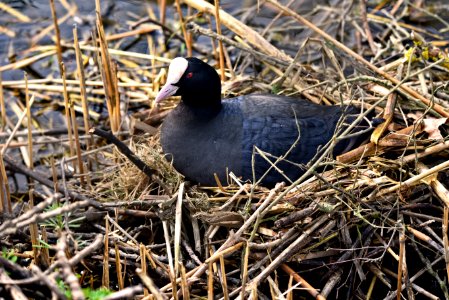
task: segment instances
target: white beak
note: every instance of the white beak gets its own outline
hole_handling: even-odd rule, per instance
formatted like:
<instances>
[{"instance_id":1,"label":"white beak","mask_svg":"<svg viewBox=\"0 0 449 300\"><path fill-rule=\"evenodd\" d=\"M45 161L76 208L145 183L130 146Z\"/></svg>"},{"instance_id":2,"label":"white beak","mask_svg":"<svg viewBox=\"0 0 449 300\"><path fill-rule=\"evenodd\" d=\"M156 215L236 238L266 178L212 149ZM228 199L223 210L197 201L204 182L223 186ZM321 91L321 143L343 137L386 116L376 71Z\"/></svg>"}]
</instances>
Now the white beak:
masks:
<instances>
[{"instance_id":1,"label":"white beak","mask_svg":"<svg viewBox=\"0 0 449 300\"><path fill-rule=\"evenodd\" d=\"M188 61L184 58L178 57L174 59L170 64L167 78L166 83L162 88L157 95L155 99L155 103L158 103L163 100L175 94L178 89L178 87L174 85L179 81L185 72L188 66Z\"/></svg>"}]
</instances>

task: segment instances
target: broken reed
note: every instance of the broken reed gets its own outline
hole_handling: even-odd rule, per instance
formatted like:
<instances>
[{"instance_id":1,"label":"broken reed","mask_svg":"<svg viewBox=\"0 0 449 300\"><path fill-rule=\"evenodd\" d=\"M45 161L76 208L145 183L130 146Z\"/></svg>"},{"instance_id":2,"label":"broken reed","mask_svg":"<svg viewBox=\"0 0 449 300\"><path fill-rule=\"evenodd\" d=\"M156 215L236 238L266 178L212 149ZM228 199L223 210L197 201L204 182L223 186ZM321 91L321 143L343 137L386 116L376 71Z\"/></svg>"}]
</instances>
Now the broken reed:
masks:
<instances>
[{"instance_id":1,"label":"broken reed","mask_svg":"<svg viewBox=\"0 0 449 300\"><path fill-rule=\"evenodd\" d=\"M98 61L100 70L102 76L106 98L106 102L110 118L111 127L112 133L117 133L120 129L121 118L120 103L120 96L118 88L117 70L115 65L112 61L109 51L108 45L101 17L100 4L99 0L96 0L96 29L98 40L94 38L95 45L99 44L99 49L98 54L100 58Z\"/></svg>"}]
</instances>

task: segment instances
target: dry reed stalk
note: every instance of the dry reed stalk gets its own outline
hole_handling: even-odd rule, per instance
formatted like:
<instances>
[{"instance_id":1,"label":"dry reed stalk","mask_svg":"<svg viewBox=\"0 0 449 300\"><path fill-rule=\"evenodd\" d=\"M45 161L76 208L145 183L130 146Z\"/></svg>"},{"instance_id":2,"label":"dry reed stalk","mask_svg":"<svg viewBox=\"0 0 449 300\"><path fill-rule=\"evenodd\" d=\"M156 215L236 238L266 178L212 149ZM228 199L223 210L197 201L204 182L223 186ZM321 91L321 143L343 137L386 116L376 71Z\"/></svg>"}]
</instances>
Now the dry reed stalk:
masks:
<instances>
[{"instance_id":1,"label":"dry reed stalk","mask_svg":"<svg viewBox=\"0 0 449 300\"><path fill-rule=\"evenodd\" d=\"M306 289L308 293L318 300L326 300L326 298L321 295L318 290L317 290L311 285L303 278L287 265L287 264L284 263L280 266L282 270L283 270L288 274L293 277L295 281L299 283Z\"/></svg>"},{"instance_id":2,"label":"dry reed stalk","mask_svg":"<svg viewBox=\"0 0 449 300\"><path fill-rule=\"evenodd\" d=\"M208 262L219 259L219 255L224 255L224 252L230 251L234 251L243 245L242 241L236 245L237 238L238 240L244 232L252 225L264 210L280 201L283 196L288 193L289 189L287 189L283 192L278 195L273 201L273 199L278 191L284 187L284 183L279 183L271 190L269 194L264 201L258 208L255 213L250 216L234 235L232 235L219 247L217 251L200 266L198 268L192 276L196 278L202 275L206 271ZM223 254L218 253L223 252Z\"/></svg>"},{"instance_id":3,"label":"dry reed stalk","mask_svg":"<svg viewBox=\"0 0 449 300\"><path fill-rule=\"evenodd\" d=\"M156 53L156 45L152 37L148 35L147 34L147 39L148 47L150 51L150 53ZM156 61L154 58L150 60L151 68L151 73L148 77L152 78L156 78L157 76ZM158 81L153 81L151 88L151 90L155 95L159 90L160 86L160 82Z\"/></svg>"},{"instance_id":4,"label":"dry reed stalk","mask_svg":"<svg viewBox=\"0 0 449 300\"><path fill-rule=\"evenodd\" d=\"M55 32L56 46L56 52L58 61L58 65L60 72L61 76L63 72L62 65L63 61L62 56L61 42L60 35L60 31L58 23L58 20L55 7L54 0L50 0L50 4L51 12L53 20L53 24Z\"/></svg>"},{"instance_id":5,"label":"dry reed stalk","mask_svg":"<svg viewBox=\"0 0 449 300\"><path fill-rule=\"evenodd\" d=\"M42 53L28 58L25 58L16 62L2 66L0 67L0 71L12 70L16 69L20 69L30 65L42 59L52 55L56 54L56 50L55 46L48 46L44 47L40 47ZM122 56L139 59L145 59L149 60L153 59L162 62L167 63L171 62L171 59L153 55L129 51L125 51L116 49L108 49L110 54L121 57ZM80 49L85 51L94 52L98 52L98 47L87 45L83 45L83 41L80 45ZM32 80L35 82L45 82L58 79L45 78L43 79ZM67 48L74 49L74 45L72 44L63 43L63 46Z\"/></svg>"},{"instance_id":6,"label":"dry reed stalk","mask_svg":"<svg viewBox=\"0 0 449 300\"><path fill-rule=\"evenodd\" d=\"M415 237L420 240L425 242L431 247L440 252L443 252L443 249L441 249L441 246L434 241L430 236L418 230L413 228L412 226L408 225L407 228L408 231ZM442 220L440 219L439 221L441 222Z\"/></svg>"},{"instance_id":7,"label":"dry reed stalk","mask_svg":"<svg viewBox=\"0 0 449 300\"><path fill-rule=\"evenodd\" d=\"M81 184L84 185L85 181L84 172L84 166L82 158L82 154L80 141L78 128L78 124L76 118L73 102L71 103L70 104L70 110L71 123L73 127L73 135L76 149L75 149L78 166L78 172L79 170Z\"/></svg>"},{"instance_id":8,"label":"dry reed stalk","mask_svg":"<svg viewBox=\"0 0 449 300\"><path fill-rule=\"evenodd\" d=\"M213 56L217 62L218 60L219 62L219 55L217 51L217 48L215 44L215 40L212 36L211 38L211 45ZM208 25L210 32L214 32L213 31L212 19L210 15L206 15L206 18L208 22ZM197 24L190 22L189 25L194 24L197 26ZM193 31L191 30L193 29L189 28L190 31ZM202 29L202 28L198 26L198 27Z\"/></svg>"},{"instance_id":9,"label":"dry reed stalk","mask_svg":"<svg viewBox=\"0 0 449 300\"><path fill-rule=\"evenodd\" d=\"M61 236L56 244L56 253L55 257L57 258L62 279L67 285L71 293L72 299L76 299L79 300L84 299L84 294L81 287L79 282L71 267L69 259L67 257L69 250L67 243L67 236L65 232L61 232Z\"/></svg>"},{"instance_id":10,"label":"dry reed stalk","mask_svg":"<svg viewBox=\"0 0 449 300\"><path fill-rule=\"evenodd\" d=\"M414 287L416 287L416 285L412 283L424 273L427 271L429 266L426 266L420 270L413 275L410 279L410 284L411 282ZM390 270L384 267L383 271L393 277L397 278L397 274ZM392 293L387 297L385 297L385 300L392 300L396 297L396 293ZM439 257L430 264L430 268L431 267L440 261L443 257ZM430 294L430 299L436 299L434 300L441 299L431 294ZM401 287L403 291L406 287L406 284L404 283Z\"/></svg>"},{"instance_id":11,"label":"dry reed stalk","mask_svg":"<svg viewBox=\"0 0 449 300\"><path fill-rule=\"evenodd\" d=\"M100 4L99 0L96 0L96 26L98 37L100 57L101 59L100 69L102 76L104 84L104 88L106 96L106 100L108 111L110 116L111 128L112 132L115 133L119 131L120 127L120 113L116 114L120 111L120 105L117 105L120 100L119 91L116 89L117 85L117 80L116 74L112 66L112 61L109 52L108 46L105 35L100 9Z\"/></svg>"},{"instance_id":12,"label":"dry reed stalk","mask_svg":"<svg viewBox=\"0 0 449 300\"><path fill-rule=\"evenodd\" d=\"M53 188L55 193L57 193L58 181L57 176L57 172L55 164L54 156L51 156L50 160L50 164L52 173L52 178L54 186Z\"/></svg>"},{"instance_id":13,"label":"dry reed stalk","mask_svg":"<svg viewBox=\"0 0 449 300\"><path fill-rule=\"evenodd\" d=\"M139 273L143 275L147 276L148 271L147 270L147 258L148 256L145 247L145 245L141 244L139 244L140 263L141 268ZM143 291L143 295L146 297L148 297L149 293L148 292L148 285Z\"/></svg>"},{"instance_id":14,"label":"dry reed stalk","mask_svg":"<svg viewBox=\"0 0 449 300\"><path fill-rule=\"evenodd\" d=\"M287 290L288 291L287 295L286 300L293 300L293 278L294 280L293 276L289 276L289 278Z\"/></svg>"},{"instance_id":15,"label":"dry reed stalk","mask_svg":"<svg viewBox=\"0 0 449 300\"><path fill-rule=\"evenodd\" d=\"M182 182L178 190L178 195L176 203L175 220L175 224L174 247L174 278L177 278L179 275L179 265L182 264L181 259L181 243L182 221L182 207L184 192L184 182Z\"/></svg>"},{"instance_id":16,"label":"dry reed stalk","mask_svg":"<svg viewBox=\"0 0 449 300\"><path fill-rule=\"evenodd\" d=\"M446 161L433 167L423 172L395 185L391 187L381 191L379 194L379 196L387 194L401 189L404 190L414 185L418 184L424 179L427 177L431 176L435 176L440 172L443 170L447 169L449 166L449 161Z\"/></svg>"},{"instance_id":17,"label":"dry reed stalk","mask_svg":"<svg viewBox=\"0 0 449 300\"><path fill-rule=\"evenodd\" d=\"M8 213L11 213L11 211L9 211L7 205L6 188L7 184L4 184L8 182L8 178L3 175L3 171L4 167L3 158L4 157L0 156L1 161L0 162L0 167L2 170L2 172L0 174L0 199L1 203L0 208L0 214L2 214L6 211L8 211Z\"/></svg>"},{"instance_id":18,"label":"dry reed stalk","mask_svg":"<svg viewBox=\"0 0 449 300\"><path fill-rule=\"evenodd\" d=\"M106 39L109 43L111 41L123 39L129 37L133 37L137 35L142 35L153 32L159 30L160 30L160 26L152 25L147 25L149 24L142 26L138 29L132 30L125 32L112 35L108 35L107 34Z\"/></svg>"},{"instance_id":19,"label":"dry reed stalk","mask_svg":"<svg viewBox=\"0 0 449 300\"><path fill-rule=\"evenodd\" d=\"M232 31L246 40L255 47L259 49L266 54L271 55L275 57L283 60L287 62L291 62L292 58L287 55L279 50L271 44L264 38L258 33L248 26L244 24L229 14L222 10L220 10L220 18L221 24L227 27ZM184 3L198 10L199 11L207 13L211 15L215 15L215 6L203 0L184 0Z\"/></svg>"},{"instance_id":20,"label":"dry reed stalk","mask_svg":"<svg viewBox=\"0 0 449 300\"><path fill-rule=\"evenodd\" d=\"M435 34L424 29L423 28L402 22L400 22L394 21L395 26L399 26L408 30L421 33L425 33L426 35L431 37L435 39L441 40L442 36L438 34ZM393 21L389 18L374 14L375 13L368 13L367 15L368 19L374 22L374 23L387 24L391 24Z\"/></svg>"},{"instance_id":21,"label":"dry reed stalk","mask_svg":"<svg viewBox=\"0 0 449 300\"><path fill-rule=\"evenodd\" d=\"M230 72L230 76L231 80L235 80L236 76L234 69L232 65L231 59L229 55L228 49L225 47L223 47L224 59L226 66L228 69L229 74Z\"/></svg>"},{"instance_id":22,"label":"dry reed stalk","mask_svg":"<svg viewBox=\"0 0 449 300\"><path fill-rule=\"evenodd\" d=\"M64 80L53 78L46 78L44 79L40 79L28 80L29 89L35 88L36 89L43 89L49 85L62 84ZM134 80L129 82L119 82L119 87L128 88L132 87L135 88L139 88L148 89L152 87L151 83L138 82ZM3 81L3 86L13 88L24 88L25 85L23 80L15 80L13 81ZM86 80L85 83L86 86L97 87L102 87L104 83L100 80ZM80 84L79 80L74 80L66 79L66 83L70 85L78 85ZM129 63L131 67L138 67L138 65L131 65L133 62L125 60L120 60L126 64ZM62 92L62 89L48 89L48 91ZM145 71L141 74L147 76L151 73ZM73 90L73 92L78 92L81 90ZM155 58L151 58L152 61Z\"/></svg>"},{"instance_id":23,"label":"dry reed stalk","mask_svg":"<svg viewBox=\"0 0 449 300\"><path fill-rule=\"evenodd\" d=\"M366 294L366 300L371 300L372 294L374 290L376 282L377 282L377 277L375 276L373 276L371 280L370 285L369 284L368 290Z\"/></svg>"},{"instance_id":24,"label":"dry reed stalk","mask_svg":"<svg viewBox=\"0 0 449 300\"><path fill-rule=\"evenodd\" d=\"M79 80L80 90L81 102L82 106L83 114L84 127L87 132L90 129L89 118L89 109L87 101L87 96L85 82L86 81L81 50L80 51L77 30L77 26L74 26L73 31L74 42L76 59L77 67L77 73ZM91 142L86 140L87 146L87 150L90 150L90 146Z\"/></svg>"},{"instance_id":25,"label":"dry reed stalk","mask_svg":"<svg viewBox=\"0 0 449 300\"><path fill-rule=\"evenodd\" d=\"M170 283L172 291L171 293L172 295L172 299L177 300L179 299L178 292L179 294L178 288L178 284L181 284L184 279L180 277L177 279L174 277L170 271L167 272L170 279L171 283Z\"/></svg>"},{"instance_id":26,"label":"dry reed stalk","mask_svg":"<svg viewBox=\"0 0 449 300\"><path fill-rule=\"evenodd\" d=\"M404 233L400 233L399 240L400 249L399 252L398 270L397 277L397 283L396 298L397 300L401 300L402 285L403 279L403 274L404 266L403 266L405 258L405 241L406 237Z\"/></svg>"},{"instance_id":27,"label":"dry reed stalk","mask_svg":"<svg viewBox=\"0 0 449 300\"><path fill-rule=\"evenodd\" d=\"M60 140L50 139L45 139L45 138L38 141L33 141L34 146L35 145L43 145L48 144L46 145L65 143L69 141L69 139L67 138L61 138ZM8 146L8 148L12 149L21 147L28 146L28 142L11 142ZM98 148L93 150L84 152L81 156L89 156L89 155L94 153L100 149L101 148ZM92 137L89 135L83 135L78 138L82 140L90 139ZM76 155L72 157L68 157L65 161L72 161L76 159ZM0 144L0 148L6 147L5 146L5 144ZM128 135L129 133L124 131L122 135ZM152 135L156 134L153 132L151 132Z\"/></svg>"},{"instance_id":28,"label":"dry reed stalk","mask_svg":"<svg viewBox=\"0 0 449 300\"><path fill-rule=\"evenodd\" d=\"M218 40L219 48L219 63L221 79L224 82L226 79L225 75L224 56L224 48L223 44L221 40ZM220 1L218 0L214 0L215 6L215 12L216 26L216 30L218 35L222 35L221 31L220 10Z\"/></svg>"},{"instance_id":29,"label":"dry reed stalk","mask_svg":"<svg viewBox=\"0 0 449 300\"><path fill-rule=\"evenodd\" d=\"M249 247L249 243L245 243L243 259L242 266L242 281L241 285L242 287L240 295L241 299L245 299L246 298L245 295L246 292L245 287L247 286L248 280L248 275L249 255L250 251ZM258 225L254 226L255 227Z\"/></svg>"},{"instance_id":30,"label":"dry reed stalk","mask_svg":"<svg viewBox=\"0 0 449 300\"><path fill-rule=\"evenodd\" d=\"M181 272L181 281L180 283L183 297L182 299L190 300L190 295L189 286L187 282L186 270L184 266L184 265L181 264L180 270Z\"/></svg>"},{"instance_id":31,"label":"dry reed stalk","mask_svg":"<svg viewBox=\"0 0 449 300\"><path fill-rule=\"evenodd\" d=\"M7 119L5 103L4 98L3 83L2 78L2 74L0 70L0 100L1 118L1 125L0 129L2 132L5 131L6 125L6 117Z\"/></svg>"},{"instance_id":32,"label":"dry reed stalk","mask_svg":"<svg viewBox=\"0 0 449 300\"><path fill-rule=\"evenodd\" d=\"M164 300L168 299L165 294L161 293L160 289L156 286L151 278L139 268L135 270L137 274L140 278L142 282L145 286L147 291L147 296L146 294L144 298L141 299L150 300L148 299ZM151 294L148 294L148 290L149 290Z\"/></svg>"},{"instance_id":33,"label":"dry reed stalk","mask_svg":"<svg viewBox=\"0 0 449 300\"><path fill-rule=\"evenodd\" d=\"M27 110L25 107L25 111L22 112L16 124L8 138L1 151L1 155L4 155L15 136L15 135L22 124L22 123L24 119L27 115ZM29 102L30 102L30 106L32 106L35 98L33 94ZM28 136L28 129L26 133Z\"/></svg>"},{"instance_id":34,"label":"dry reed stalk","mask_svg":"<svg viewBox=\"0 0 449 300\"><path fill-rule=\"evenodd\" d=\"M328 105L330 104L329 100L327 100L325 95L316 96L312 94L312 93L308 91L311 87L304 86L301 81L297 81L299 82L292 83L292 87L298 91L303 96L310 101L318 104L325 103ZM275 73L279 76L281 76L284 72L277 68L273 66L269 65L267 65L267 72L271 71ZM292 62L288 65L290 66L294 63L293 59Z\"/></svg>"},{"instance_id":35,"label":"dry reed stalk","mask_svg":"<svg viewBox=\"0 0 449 300\"><path fill-rule=\"evenodd\" d=\"M397 141L399 140L406 141L410 138L409 135L415 136L424 130L422 124L415 124L402 129L396 132L386 136L378 141L378 146L372 142L360 146L345 153L341 155L337 156L336 161L344 163L348 163L353 162L365 157L372 155L376 153L378 154L382 152L388 146L382 146L382 142L386 144L389 141Z\"/></svg>"},{"instance_id":36,"label":"dry reed stalk","mask_svg":"<svg viewBox=\"0 0 449 300\"><path fill-rule=\"evenodd\" d=\"M444 208L443 217L443 223L442 228L443 240L444 252L444 256L446 264L446 272L448 280L449 278L449 246L448 235L449 215L449 207L445 206Z\"/></svg>"},{"instance_id":37,"label":"dry reed stalk","mask_svg":"<svg viewBox=\"0 0 449 300\"><path fill-rule=\"evenodd\" d=\"M221 280L221 284L223 293L223 299L225 300L229 300L229 294L227 281L225 265L224 257L221 255L219 259L220 268L220 272L221 276L220 275Z\"/></svg>"},{"instance_id":38,"label":"dry reed stalk","mask_svg":"<svg viewBox=\"0 0 449 300\"><path fill-rule=\"evenodd\" d=\"M394 111L396 107L397 97L398 97L397 93L392 93L388 95L387 102L385 108L383 117L385 121L378 126L371 135L370 140L372 143L377 144L380 138L385 132L392 121L394 116ZM402 64L398 66L396 77L399 80L403 79L402 78L403 68L403 64Z\"/></svg>"},{"instance_id":39,"label":"dry reed stalk","mask_svg":"<svg viewBox=\"0 0 449 300\"><path fill-rule=\"evenodd\" d=\"M50 50L43 53L33 56L32 57L23 59L13 63L2 66L0 66L0 72L11 70L21 69L34 63L42 59L53 55L56 54L56 50Z\"/></svg>"},{"instance_id":40,"label":"dry reed stalk","mask_svg":"<svg viewBox=\"0 0 449 300\"><path fill-rule=\"evenodd\" d=\"M140 261L141 269L140 273L146 276L147 276L147 269L146 256L147 258L145 246L143 244L139 244ZM148 296L149 295L148 291L148 287L144 289L144 296Z\"/></svg>"},{"instance_id":41,"label":"dry reed stalk","mask_svg":"<svg viewBox=\"0 0 449 300\"><path fill-rule=\"evenodd\" d=\"M220 258L220 256L225 256L234 252L241 248L244 244L243 242L239 242L233 246L231 246L228 248L220 250L220 249L216 251L213 255L206 259L202 265L195 268L190 271L186 274L187 278L193 278L191 277L197 278L206 271L210 262L214 262ZM171 280L174 281L170 283L161 288L161 291L166 291L171 288L173 288L174 283L179 283L182 279L180 278L179 278ZM189 285L191 284L189 281Z\"/></svg>"},{"instance_id":42,"label":"dry reed stalk","mask_svg":"<svg viewBox=\"0 0 449 300\"><path fill-rule=\"evenodd\" d=\"M324 224L327 220L324 215L315 220L312 224L308 226L306 230L305 229L302 235L298 238L290 244L289 244L287 248L281 252L281 254L271 261L269 265L263 270L254 278L251 280L250 285L258 286L262 280L263 280L272 272L278 267L284 263L290 253L294 249L314 232Z\"/></svg>"},{"instance_id":43,"label":"dry reed stalk","mask_svg":"<svg viewBox=\"0 0 449 300\"><path fill-rule=\"evenodd\" d=\"M120 131L121 121L121 114L120 99L120 95L118 85L118 74L117 65L116 63L111 61L111 71L113 75L113 79L112 83L114 86L114 90L116 91L116 95L114 98L115 102L114 107L114 112L113 116L115 117L115 123L117 128L117 132Z\"/></svg>"},{"instance_id":44,"label":"dry reed stalk","mask_svg":"<svg viewBox=\"0 0 449 300\"><path fill-rule=\"evenodd\" d=\"M422 183L423 182L431 187L434 192L438 197L444 205L444 207L449 207L449 192L447 188L439 181L437 177L438 173L434 173L422 179ZM429 170L429 168L424 164L418 161L417 166L417 170L421 173Z\"/></svg>"},{"instance_id":45,"label":"dry reed stalk","mask_svg":"<svg viewBox=\"0 0 449 300\"><path fill-rule=\"evenodd\" d=\"M61 63L61 75L63 87L64 109L65 107L64 113L67 126L67 130L69 145L69 149L70 157L74 156L75 147L74 146L72 125L71 116L70 109L71 111L71 106L69 103L69 97L67 89L66 74L65 67L64 63Z\"/></svg>"},{"instance_id":46,"label":"dry reed stalk","mask_svg":"<svg viewBox=\"0 0 449 300\"><path fill-rule=\"evenodd\" d=\"M5 168L3 157L3 156L0 152L0 180L1 178L0 185L0 198L2 202L0 206L0 213L2 213L6 211L11 214L12 212L12 206L10 194L9 184L8 179Z\"/></svg>"},{"instance_id":47,"label":"dry reed stalk","mask_svg":"<svg viewBox=\"0 0 449 300\"><path fill-rule=\"evenodd\" d=\"M51 261L50 257L49 248L45 245L48 245L49 244L47 231L45 226L41 226L41 240L44 242L39 244L41 244L40 251L40 262L42 266L46 268L51 265Z\"/></svg>"},{"instance_id":48,"label":"dry reed stalk","mask_svg":"<svg viewBox=\"0 0 449 300\"><path fill-rule=\"evenodd\" d=\"M102 279L102 287L104 287L107 289L111 288L110 287L110 283L109 264L109 238L110 230L109 219L105 217L105 226L104 241L103 245L104 245L103 254L103 258Z\"/></svg>"},{"instance_id":49,"label":"dry reed stalk","mask_svg":"<svg viewBox=\"0 0 449 300\"><path fill-rule=\"evenodd\" d=\"M167 221L163 220L162 222L164 234L165 244L166 249L167 253L167 257L169 264L170 276L172 277L172 281L174 289L176 285L177 284L173 283L176 279L176 277L174 277L174 268L173 257L170 242L171 241L170 234L169 225Z\"/></svg>"},{"instance_id":50,"label":"dry reed stalk","mask_svg":"<svg viewBox=\"0 0 449 300\"><path fill-rule=\"evenodd\" d=\"M157 263L156 262L153 258L152 255L151 250L149 250L145 249L145 254L146 258L149 262L151 267L154 269L157 267ZM158 260L157 262L158 262L160 267L165 267L165 265L162 265ZM144 244L143 246L145 247Z\"/></svg>"},{"instance_id":51,"label":"dry reed stalk","mask_svg":"<svg viewBox=\"0 0 449 300\"><path fill-rule=\"evenodd\" d=\"M29 84L28 86L30 91L35 91L36 94L38 94L37 91L48 92L62 92L63 90L63 86L50 85L42 84ZM25 86L25 84L20 82L21 83L16 84L14 81L12 84L6 83L5 86L7 86L7 85L12 88L18 88L23 89ZM67 86L66 89L70 92L76 93L80 92L80 89ZM96 94L102 95L105 93L93 93Z\"/></svg>"},{"instance_id":52,"label":"dry reed stalk","mask_svg":"<svg viewBox=\"0 0 449 300\"><path fill-rule=\"evenodd\" d=\"M91 178L90 173L86 173L88 174L85 174L86 184L86 189L92 189L92 182ZM83 162L84 171L85 170L89 170L89 165L85 162Z\"/></svg>"},{"instance_id":53,"label":"dry reed stalk","mask_svg":"<svg viewBox=\"0 0 449 300\"><path fill-rule=\"evenodd\" d=\"M3 34L11 38L15 38L16 37L16 33L13 31L3 26L0 26L0 34Z\"/></svg>"},{"instance_id":54,"label":"dry reed stalk","mask_svg":"<svg viewBox=\"0 0 449 300\"><path fill-rule=\"evenodd\" d=\"M171 59L159 56L157 56L149 54L144 54L136 52L119 50L115 49L108 49L109 54L119 56L123 56L140 59L145 59L149 60L154 59L158 61L166 63L170 63ZM80 45L81 50L96 52L98 51L98 48L93 46L85 45ZM71 48L74 46L72 45L64 45Z\"/></svg>"},{"instance_id":55,"label":"dry reed stalk","mask_svg":"<svg viewBox=\"0 0 449 300\"><path fill-rule=\"evenodd\" d=\"M209 262L208 264L207 283L207 299L209 300L213 300L214 298L214 287L213 289L214 281L214 277L213 262Z\"/></svg>"},{"instance_id":56,"label":"dry reed stalk","mask_svg":"<svg viewBox=\"0 0 449 300\"><path fill-rule=\"evenodd\" d=\"M33 38L31 40L32 45L35 45L42 39L51 32L54 28L54 26L52 25L50 25L40 31L37 35L33 36ZM62 24L67 21L70 17L74 16L77 10L76 6L73 6L69 12L57 20L57 24L59 25Z\"/></svg>"},{"instance_id":57,"label":"dry reed stalk","mask_svg":"<svg viewBox=\"0 0 449 300\"><path fill-rule=\"evenodd\" d=\"M358 62L364 65L373 71L394 84L399 86L400 81L395 78L369 62L364 58L350 49L340 42L335 39L312 23L295 12L289 8L284 6L275 0L267 0L267 1L286 14L292 17L299 22L303 24L321 36L327 41L331 43L336 47L348 55L353 58ZM405 85L400 85L399 89L405 93L413 97L418 99L427 106L431 107L437 112L441 115L445 117L449 117L449 112L445 108L438 104L436 104L419 93L411 88Z\"/></svg>"},{"instance_id":58,"label":"dry reed stalk","mask_svg":"<svg viewBox=\"0 0 449 300\"><path fill-rule=\"evenodd\" d=\"M29 226L30 235L32 247L33 257L34 262L36 265L40 265L40 252L39 250L40 248L38 228L37 222L31 222ZM28 193L29 199L29 210L33 210L34 208L34 189L31 188Z\"/></svg>"},{"instance_id":59,"label":"dry reed stalk","mask_svg":"<svg viewBox=\"0 0 449 300\"><path fill-rule=\"evenodd\" d=\"M32 130L31 107L28 88L28 78L27 73L24 73L25 87L25 96L26 106L27 120L27 124L28 136L27 134L28 142L28 160L29 158L28 166L31 170L34 168L33 157L33 147Z\"/></svg>"},{"instance_id":60,"label":"dry reed stalk","mask_svg":"<svg viewBox=\"0 0 449 300\"><path fill-rule=\"evenodd\" d=\"M67 92L73 93L71 97L75 99L79 98L78 93L80 93L80 88L68 86L51 85L33 84L28 85L30 91L38 97L44 96L37 91L45 91L51 93L63 93L65 88ZM119 86L126 87L131 87L140 88L142 91L128 91L124 94L132 100L130 101L141 101L143 102L148 100L148 96L145 94L149 94L153 97L156 97L156 92L149 90L152 86L157 86L152 84L137 83L133 86L134 83L130 82L129 83L119 84ZM99 86L99 88L91 89L91 94L100 96L102 99L105 94L102 82L92 81L87 83L87 85L95 86ZM7 82L3 85L11 88L24 89L24 84L20 83L16 84L16 82ZM99 114L91 110L90 109L89 114L91 119L98 119ZM87 99L88 101L97 103L99 102L99 98L88 97ZM73 84L79 84L79 82L73 83L73 80L67 80L67 83ZM82 112L82 107L79 106L75 106L76 110L79 107L79 111Z\"/></svg>"},{"instance_id":61,"label":"dry reed stalk","mask_svg":"<svg viewBox=\"0 0 449 300\"><path fill-rule=\"evenodd\" d=\"M166 13L166 0L158 0L159 10L160 14L159 16L160 22L164 25L165 25Z\"/></svg>"},{"instance_id":62,"label":"dry reed stalk","mask_svg":"<svg viewBox=\"0 0 449 300\"><path fill-rule=\"evenodd\" d=\"M31 19L27 16L19 12L19 11L8 5L4 2L0 2L0 10L2 10L14 17L18 19L20 21L24 23L28 23L31 22Z\"/></svg>"},{"instance_id":63,"label":"dry reed stalk","mask_svg":"<svg viewBox=\"0 0 449 300\"><path fill-rule=\"evenodd\" d=\"M363 29L371 51L372 51L372 56L376 56L378 52L378 48L376 44L374 42L372 33L368 22L366 4L365 2L364 2L359 3L359 4L361 19L362 19Z\"/></svg>"},{"instance_id":64,"label":"dry reed stalk","mask_svg":"<svg viewBox=\"0 0 449 300\"><path fill-rule=\"evenodd\" d=\"M180 2L180 0L175 0L176 8L179 18L179 20L186 45L187 51L187 56L192 56L192 48L190 34L187 32L185 23L181 7Z\"/></svg>"},{"instance_id":65,"label":"dry reed stalk","mask_svg":"<svg viewBox=\"0 0 449 300\"><path fill-rule=\"evenodd\" d=\"M306 40L304 43L302 43L295 55L295 58L294 56L293 61L282 74L281 76L276 78L271 84L274 86L281 87L290 74L294 69L295 68L297 63L298 63L304 48L306 44Z\"/></svg>"}]
</instances>

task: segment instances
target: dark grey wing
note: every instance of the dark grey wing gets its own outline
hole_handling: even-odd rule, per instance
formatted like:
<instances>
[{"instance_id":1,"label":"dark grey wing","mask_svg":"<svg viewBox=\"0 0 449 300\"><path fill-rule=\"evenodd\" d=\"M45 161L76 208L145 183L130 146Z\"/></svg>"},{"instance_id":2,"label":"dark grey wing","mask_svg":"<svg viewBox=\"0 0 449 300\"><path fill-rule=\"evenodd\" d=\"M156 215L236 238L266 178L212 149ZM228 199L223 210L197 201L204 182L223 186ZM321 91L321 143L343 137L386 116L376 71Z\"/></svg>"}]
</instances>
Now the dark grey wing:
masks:
<instances>
[{"instance_id":1,"label":"dark grey wing","mask_svg":"<svg viewBox=\"0 0 449 300\"><path fill-rule=\"evenodd\" d=\"M167 117L162 126L161 142L164 152L169 159L173 159L173 164L178 171L184 175L187 179L207 185L215 185L214 172L224 185L226 182L226 172L231 171L240 176L241 170L241 145L242 137L241 124L242 120L238 104L226 105L222 112L210 120L204 120L193 117L187 118L188 114L182 115L182 110L187 108L181 102Z\"/></svg>"},{"instance_id":2,"label":"dark grey wing","mask_svg":"<svg viewBox=\"0 0 449 300\"><path fill-rule=\"evenodd\" d=\"M252 163L254 154L256 168L254 168L256 180L263 176L270 167L270 163L263 157L254 151L254 146L256 146L261 150L275 157L268 156L272 162L276 161L276 157L283 156L287 161L283 161L276 165L281 172L273 168L266 176L263 181L264 184L272 185L281 181L286 181L285 176L294 181L305 171L299 164L306 164L316 155L318 150L327 144L334 134L336 126L341 115L333 110L331 114L321 115L310 117L302 117L298 114L294 117L288 116L281 118L277 117L255 118L246 118L243 124L244 128L243 143L243 177L253 179L253 168ZM287 162L292 161L294 164Z\"/></svg>"}]
</instances>

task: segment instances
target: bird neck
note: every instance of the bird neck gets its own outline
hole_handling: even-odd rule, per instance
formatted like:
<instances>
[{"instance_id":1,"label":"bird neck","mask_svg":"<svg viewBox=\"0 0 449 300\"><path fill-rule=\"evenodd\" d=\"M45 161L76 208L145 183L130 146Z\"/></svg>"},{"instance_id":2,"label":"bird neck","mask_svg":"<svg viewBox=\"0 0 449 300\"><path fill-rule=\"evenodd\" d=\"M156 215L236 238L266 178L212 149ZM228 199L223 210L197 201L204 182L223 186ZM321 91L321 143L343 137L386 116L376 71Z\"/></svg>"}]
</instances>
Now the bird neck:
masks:
<instances>
[{"instance_id":1,"label":"bird neck","mask_svg":"<svg viewBox=\"0 0 449 300\"><path fill-rule=\"evenodd\" d=\"M198 94L194 96L190 97L184 94L182 97L182 101L185 106L193 113L197 116L207 118L216 116L220 111L222 107L221 98L221 93L219 92L212 98L210 93L205 93L208 97L202 97Z\"/></svg>"},{"instance_id":2,"label":"bird neck","mask_svg":"<svg viewBox=\"0 0 449 300\"><path fill-rule=\"evenodd\" d=\"M191 95L184 93L181 99L184 104L192 110L200 112L208 113L212 115L219 112L221 109L222 104L221 103L221 92L219 89L218 92L213 93L204 91L200 96L197 92L195 94Z\"/></svg>"}]
</instances>

